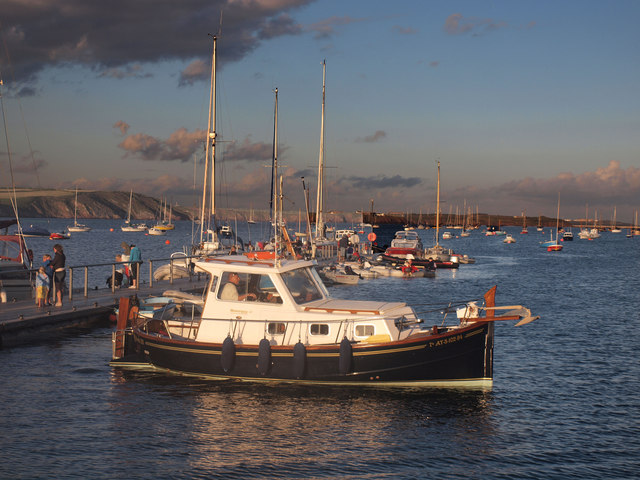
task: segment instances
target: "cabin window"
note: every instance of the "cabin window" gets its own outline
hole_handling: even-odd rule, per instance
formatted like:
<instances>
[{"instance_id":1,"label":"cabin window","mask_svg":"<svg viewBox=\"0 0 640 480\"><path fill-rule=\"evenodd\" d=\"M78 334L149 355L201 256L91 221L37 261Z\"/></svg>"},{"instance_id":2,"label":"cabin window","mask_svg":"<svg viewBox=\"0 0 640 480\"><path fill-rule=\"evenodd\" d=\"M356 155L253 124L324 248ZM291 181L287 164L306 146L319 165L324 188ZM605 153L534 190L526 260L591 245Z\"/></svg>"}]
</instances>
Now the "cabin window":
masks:
<instances>
[{"instance_id":1,"label":"cabin window","mask_svg":"<svg viewBox=\"0 0 640 480\"><path fill-rule=\"evenodd\" d=\"M323 295L316 282L309 268L300 268L295 270L289 271L282 274L282 278L290 292L294 300L298 304L302 304L323 298Z\"/></svg>"},{"instance_id":2,"label":"cabin window","mask_svg":"<svg viewBox=\"0 0 640 480\"><path fill-rule=\"evenodd\" d=\"M356 325L355 330L355 335L359 337L366 337L374 335L375 331L375 329L374 325Z\"/></svg>"},{"instance_id":3,"label":"cabin window","mask_svg":"<svg viewBox=\"0 0 640 480\"><path fill-rule=\"evenodd\" d=\"M230 271L223 274L220 288L218 292L218 299L226 301L251 301L271 304L276 305L282 304L282 297L271 280L267 275L241 273Z\"/></svg>"},{"instance_id":4,"label":"cabin window","mask_svg":"<svg viewBox=\"0 0 640 480\"><path fill-rule=\"evenodd\" d=\"M268 323L267 329L269 334L274 335L281 335L285 333L286 327L284 323L283 323L277 322L279 323Z\"/></svg>"},{"instance_id":5,"label":"cabin window","mask_svg":"<svg viewBox=\"0 0 640 480\"><path fill-rule=\"evenodd\" d=\"M212 276L210 284L210 291L214 293L218 283L218 277L216 276Z\"/></svg>"},{"instance_id":6,"label":"cabin window","mask_svg":"<svg viewBox=\"0 0 640 480\"><path fill-rule=\"evenodd\" d=\"M329 333L329 325L327 324L311 324L310 327L310 334L313 335L328 335Z\"/></svg>"}]
</instances>

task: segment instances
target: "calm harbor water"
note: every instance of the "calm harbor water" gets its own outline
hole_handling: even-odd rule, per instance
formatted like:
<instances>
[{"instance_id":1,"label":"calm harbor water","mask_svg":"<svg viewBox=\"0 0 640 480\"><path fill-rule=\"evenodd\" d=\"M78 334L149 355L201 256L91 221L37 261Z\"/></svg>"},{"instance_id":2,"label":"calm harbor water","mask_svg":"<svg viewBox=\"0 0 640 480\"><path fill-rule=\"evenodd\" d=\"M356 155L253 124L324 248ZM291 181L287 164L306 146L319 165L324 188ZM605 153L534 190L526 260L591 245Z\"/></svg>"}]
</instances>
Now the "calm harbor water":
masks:
<instances>
[{"instance_id":1,"label":"calm harbor water","mask_svg":"<svg viewBox=\"0 0 640 480\"><path fill-rule=\"evenodd\" d=\"M3 478L502 478L637 478L640 468L640 388L638 282L640 239L605 232L597 241L575 240L558 253L549 253L538 245L550 232L521 235L513 228L516 244L504 244L501 237L486 237L477 230L469 237L441 242L477 259L477 264L437 272L436 278L368 280L353 286L331 287L333 295L345 298L376 298L420 304L477 298L493 285L498 284L497 303L527 305L540 319L521 328L507 322L496 326L494 387L489 390L399 390L299 387L222 382L160 373L121 371L108 367L111 351L110 329L83 331L42 344L0 351L0 433ZM69 265L113 260L123 239L140 245L145 259L167 257L190 240L190 224L184 223L164 238L108 231L120 225L110 220L87 221L95 230L64 242ZM40 239L29 242L38 257L55 242ZM420 231L426 244L432 244L432 231Z\"/></svg>"}]
</instances>

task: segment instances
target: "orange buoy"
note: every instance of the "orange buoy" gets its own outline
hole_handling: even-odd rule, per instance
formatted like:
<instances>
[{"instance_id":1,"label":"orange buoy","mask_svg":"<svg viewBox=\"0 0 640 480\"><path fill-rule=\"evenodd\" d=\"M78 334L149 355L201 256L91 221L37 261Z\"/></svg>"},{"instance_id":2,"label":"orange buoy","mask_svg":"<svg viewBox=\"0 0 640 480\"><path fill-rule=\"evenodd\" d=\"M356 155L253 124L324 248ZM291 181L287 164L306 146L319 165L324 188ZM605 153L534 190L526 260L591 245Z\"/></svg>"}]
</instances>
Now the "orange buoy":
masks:
<instances>
[{"instance_id":1,"label":"orange buoy","mask_svg":"<svg viewBox=\"0 0 640 480\"><path fill-rule=\"evenodd\" d=\"M377 238L375 233L371 232L372 233L369 233L367 237L369 241L373 242L373 241L377 240L375 239Z\"/></svg>"},{"instance_id":2,"label":"orange buoy","mask_svg":"<svg viewBox=\"0 0 640 480\"><path fill-rule=\"evenodd\" d=\"M110 231L112 232L115 230L112 228L110 228Z\"/></svg>"},{"instance_id":3,"label":"orange buoy","mask_svg":"<svg viewBox=\"0 0 640 480\"><path fill-rule=\"evenodd\" d=\"M169 245L170 244L170 240L166 240L165 243L165 244Z\"/></svg>"}]
</instances>

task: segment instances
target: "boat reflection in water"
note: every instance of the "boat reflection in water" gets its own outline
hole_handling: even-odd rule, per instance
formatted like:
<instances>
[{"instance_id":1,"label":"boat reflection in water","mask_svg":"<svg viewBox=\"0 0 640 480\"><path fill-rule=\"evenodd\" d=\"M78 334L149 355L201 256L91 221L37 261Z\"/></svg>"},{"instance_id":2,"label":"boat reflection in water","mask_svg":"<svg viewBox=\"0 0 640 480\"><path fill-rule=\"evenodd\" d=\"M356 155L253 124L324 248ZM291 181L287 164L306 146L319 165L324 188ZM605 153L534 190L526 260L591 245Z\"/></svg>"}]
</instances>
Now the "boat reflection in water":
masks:
<instances>
[{"instance_id":1,"label":"boat reflection in water","mask_svg":"<svg viewBox=\"0 0 640 480\"><path fill-rule=\"evenodd\" d=\"M347 387L316 388L298 385L270 385L220 381L204 381L197 378L158 373L152 374L114 369L111 411L114 431L139 432L134 438L123 438L119 449L149 443L167 428L166 418L179 427L171 427L173 450L170 467L176 471L182 468L192 476L206 478L321 478L378 478L376 474L396 472L399 478L425 478L428 458L435 456L439 458L438 472L449 478L452 471L473 468L469 465L463 467L456 452L467 452L471 449L485 458L500 455L500 431L494 414L494 393L488 390L444 389L366 389ZM144 415L138 415L139 407L135 404L142 399L145 403ZM151 410L162 414L150 415Z\"/></svg>"}]
</instances>

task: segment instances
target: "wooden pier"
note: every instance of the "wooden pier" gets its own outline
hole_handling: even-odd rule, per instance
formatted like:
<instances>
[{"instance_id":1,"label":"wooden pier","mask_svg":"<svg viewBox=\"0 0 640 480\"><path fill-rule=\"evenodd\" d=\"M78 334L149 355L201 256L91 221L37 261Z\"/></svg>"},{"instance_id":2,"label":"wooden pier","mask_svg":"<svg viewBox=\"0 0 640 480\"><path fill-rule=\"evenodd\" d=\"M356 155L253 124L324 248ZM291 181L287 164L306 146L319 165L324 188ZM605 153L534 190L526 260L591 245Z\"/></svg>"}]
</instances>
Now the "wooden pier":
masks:
<instances>
[{"instance_id":1,"label":"wooden pier","mask_svg":"<svg viewBox=\"0 0 640 480\"><path fill-rule=\"evenodd\" d=\"M178 290L188 292L202 291L205 286L206 275L173 280L172 284L168 281L154 282L152 287L143 284L139 289L124 288L112 290L108 289L90 290L85 297L82 290L73 290L72 301L65 297L63 307L47 306L43 308L36 307L34 299L0 304L0 349L54 339L60 334L75 328L107 326L120 298L136 295L140 298L162 294L165 290Z\"/></svg>"}]
</instances>

